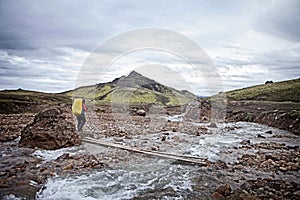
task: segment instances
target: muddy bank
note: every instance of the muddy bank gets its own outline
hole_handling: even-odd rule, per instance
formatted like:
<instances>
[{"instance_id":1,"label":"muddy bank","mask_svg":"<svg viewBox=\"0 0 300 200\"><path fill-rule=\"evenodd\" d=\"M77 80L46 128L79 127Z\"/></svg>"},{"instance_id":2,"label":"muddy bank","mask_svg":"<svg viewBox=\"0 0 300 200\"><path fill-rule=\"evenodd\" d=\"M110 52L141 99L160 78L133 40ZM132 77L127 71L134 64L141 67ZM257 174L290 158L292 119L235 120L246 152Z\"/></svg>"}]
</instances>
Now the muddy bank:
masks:
<instances>
[{"instance_id":1,"label":"muddy bank","mask_svg":"<svg viewBox=\"0 0 300 200\"><path fill-rule=\"evenodd\" d=\"M228 103L227 119L231 121L243 121L254 122L286 130L298 135L300 135L300 122L299 124L300 116L300 103L285 102L281 102L247 101L241 101L235 102L233 101Z\"/></svg>"},{"instance_id":2,"label":"muddy bank","mask_svg":"<svg viewBox=\"0 0 300 200\"><path fill-rule=\"evenodd\" d=\"M282 102L260 101L244 100L246 101L234 101L227 99L220 99L220 108L216 103L214 109L215 113L219 114L224 115L224 119L222 115L218 118L223 119L227 122L237 122L239 121L254 122L289 131L295 134L300 135L300 103L292 102ZM206 121L210 119L211 115L212 105L210 99L201 99L197 104L196 108L192 112L188 113L188 118L195 120L202 121Z\"/></svg>"}]
</instances>

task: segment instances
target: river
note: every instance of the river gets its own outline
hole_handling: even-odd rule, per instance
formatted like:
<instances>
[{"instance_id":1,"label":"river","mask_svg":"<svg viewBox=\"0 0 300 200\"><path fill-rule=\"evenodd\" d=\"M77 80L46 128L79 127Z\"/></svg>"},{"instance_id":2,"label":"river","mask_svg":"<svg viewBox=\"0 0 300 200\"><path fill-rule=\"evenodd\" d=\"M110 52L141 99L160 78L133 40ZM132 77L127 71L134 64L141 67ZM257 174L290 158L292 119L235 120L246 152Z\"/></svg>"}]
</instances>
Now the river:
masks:
<instances>
[{"instance_id":1,"label":"river","mask_svg":"<svg viewBox=\"0 0 300 200\"><path fill-rule=\"evenodd\" d=\"M101 141L113 142L133 147L138 147L143 148L151 146L158 147L160 151L195 156L210 163L219 163L206 166L201 166L176 162L171 160L132 153L126 153L126 159L122 162L112 162L109 169L96 170L92 173L62 177L54 177L48 180L44 187L36 194L36 198L40 200L56 200L79 199L88 200L101 199L105 200L114 199L211 199L211 194L218 185L228 183L234 189L240 185L242 180L271 177L281 179L293 180L299 183L300 177L298 171L285 174L266 170L258 170L249 166L240 171L238 170L228 170L228 167L221 168L223 162L230 168L238 163L238 159L244 155L252 155L268 153L275 154L284 150L263 148L258 149L252 148L240 148L243 146L242 141L249 141L253 144L267 143L274 144L283 144L286 146L295 146L300 144L299 137L285 131L253 123L239 122L237 123L229 123L217 124L217 128L209 128L209 133L204 135L197 136L176 132L156 133L140 136L134 136L128 139L124 138L102 137ZM37 150L34 155L42 158L47 161L54 159L66 152L74 154L79 153L88 153L98 155L114 149L101 147L91 144L84 143L82 146L63 149L55 151L43 151ZM161 138L162 134L166 136L166 140L162 142ZM209 124L197 124L200 126L206 126ZM266 131L272 131L272 134L267 134ZM171 120L179 120L176 117Z\"/></svg>"}]
</instances>

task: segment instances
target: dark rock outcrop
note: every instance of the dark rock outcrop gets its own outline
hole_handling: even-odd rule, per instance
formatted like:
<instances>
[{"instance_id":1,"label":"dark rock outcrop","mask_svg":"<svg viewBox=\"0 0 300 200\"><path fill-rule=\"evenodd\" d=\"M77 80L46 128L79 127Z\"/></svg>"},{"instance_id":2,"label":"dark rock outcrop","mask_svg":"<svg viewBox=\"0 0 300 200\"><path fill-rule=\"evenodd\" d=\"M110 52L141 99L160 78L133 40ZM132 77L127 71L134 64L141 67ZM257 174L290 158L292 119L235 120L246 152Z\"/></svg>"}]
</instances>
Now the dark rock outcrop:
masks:
<instances>
[{"instance_id":1,"label":"dark rock outcrop","mask_svg":"<svg viewBox=\"0 0 300 200\"><path fill-rule=\"evenodd\" d=\"M81 142L81 137L77 134L76 129L74 123L68 120L67 116L63 113L62 108L55 107L48 109L42 111L35 116L34 120L23 129L21 133L21 139L19 143L20 147L38 148L52 150L70 146L79 145Z\"/></svg>"}]
</instances>

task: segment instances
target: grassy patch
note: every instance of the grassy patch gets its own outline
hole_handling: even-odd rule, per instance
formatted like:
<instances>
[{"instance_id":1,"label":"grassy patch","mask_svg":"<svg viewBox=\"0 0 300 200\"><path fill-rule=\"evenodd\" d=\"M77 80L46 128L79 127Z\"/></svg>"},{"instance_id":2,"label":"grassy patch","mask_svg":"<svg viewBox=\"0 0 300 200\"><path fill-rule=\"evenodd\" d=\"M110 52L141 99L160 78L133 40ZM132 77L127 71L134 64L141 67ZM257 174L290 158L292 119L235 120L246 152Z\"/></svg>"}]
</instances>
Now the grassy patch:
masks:
<instances>
[{"instance_id":1,"label":"grassy patch","mask_svg":"<svg viewBox=\"0 0 300 200\"><path fill-rule=\"evenodd\" d=\"M300 102L300 79L294 79L296 80L291 80L287 81L272 83L261 85L254 86L237 90L231 91L226 93L227 98L234 100L256 100L271 101L280 102L287 101L296 102Z\"/></svg>"}]
</instances>

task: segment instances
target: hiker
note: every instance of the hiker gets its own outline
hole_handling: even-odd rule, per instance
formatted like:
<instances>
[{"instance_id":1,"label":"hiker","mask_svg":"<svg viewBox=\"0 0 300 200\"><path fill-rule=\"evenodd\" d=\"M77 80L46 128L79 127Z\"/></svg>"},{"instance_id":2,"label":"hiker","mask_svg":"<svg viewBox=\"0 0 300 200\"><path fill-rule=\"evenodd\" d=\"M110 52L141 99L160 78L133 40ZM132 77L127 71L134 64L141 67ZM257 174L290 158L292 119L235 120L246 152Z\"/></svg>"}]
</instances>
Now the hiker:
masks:
<instances>
[{"instance_id":1,"label":"hiker","mask_svg":"<svg viewBox=\"0 0 300 200\"><path fill-rule=\"evenodd\" d=\"M85 99L83 99L82 102L82 111L80 115L78 117L77 115L78 127L78 131L82 131L82 129L85 123L86 123L85 112L87 112L87 108L85 104Z\"/></svg>"},{"instance_id":2,"label":"hiker","mask_svg":"<svg viewBox=\"0 0 300 200\"><path fill-rule=\"evenodd\" d=\"M86 121L85 114L86 111L87 113L87 108L85 104L85 99L75 99L72 107L73 114L77 117L77 123L78 121L77 127L79 132L83 130L82 129Z\"/></svg>"}]
</instances>

